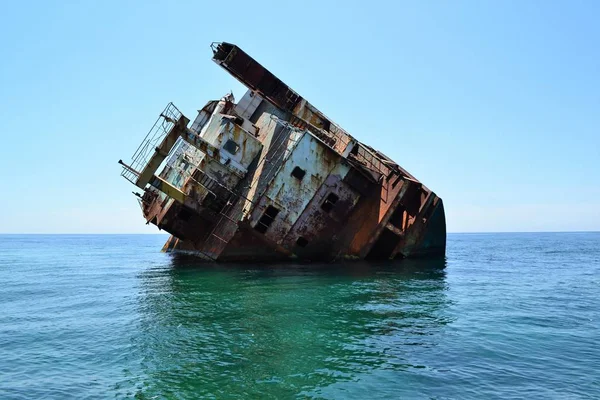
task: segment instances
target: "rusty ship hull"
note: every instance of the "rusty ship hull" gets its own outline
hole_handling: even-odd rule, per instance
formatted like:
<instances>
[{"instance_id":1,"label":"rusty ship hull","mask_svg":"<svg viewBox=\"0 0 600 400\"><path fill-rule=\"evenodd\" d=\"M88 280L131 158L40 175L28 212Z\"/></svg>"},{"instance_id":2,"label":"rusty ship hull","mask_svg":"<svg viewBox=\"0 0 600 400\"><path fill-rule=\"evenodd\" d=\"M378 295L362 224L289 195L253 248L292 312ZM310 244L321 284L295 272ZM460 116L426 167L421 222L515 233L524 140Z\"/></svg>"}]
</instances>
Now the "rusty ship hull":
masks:
<instances>
[{"instance_id":1,"label":"rusty ship hull","mask_svg":"<svg viewBox=\"0 0 600 400\"><path fill-rule=\"evenodd\" d=\"M446 225L442 199L387 156L354 138L236 45L224 42L211 45L214 61L247 87L247 92L238 103L231 94L207 103L192 122L171 103L165 108L129 163L119 161L123 168L122 175L142 191L135 192L146 221L172 234L162 250L191 252L210 261L277 261L286 260L389 259L425 256L444 256L446 244Z\"/></svg>"}]
</instances>

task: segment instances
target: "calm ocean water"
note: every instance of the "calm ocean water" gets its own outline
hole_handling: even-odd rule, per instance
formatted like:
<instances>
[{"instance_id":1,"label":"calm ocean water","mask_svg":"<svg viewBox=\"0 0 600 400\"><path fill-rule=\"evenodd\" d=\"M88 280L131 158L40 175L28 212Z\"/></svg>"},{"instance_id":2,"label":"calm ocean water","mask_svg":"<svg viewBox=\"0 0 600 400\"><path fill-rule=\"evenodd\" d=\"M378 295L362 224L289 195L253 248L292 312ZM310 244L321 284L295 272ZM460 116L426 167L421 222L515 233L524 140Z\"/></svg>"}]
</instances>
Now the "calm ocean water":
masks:
<instances>
[{"instance_id":1,"label":"calm ocean water","mask_svg":"<svg viewBox=\"0 0 600 400\"><path fill-rule=\"evenodd\" d=\"M383 398L490 399L552 398L585 399L600 398L600 233L558 233L550 234L450 234L446 260L378 264L292 265L267 266L245 265L212 266L160 253L164 235L0 236L0 399L133 398L143 399L242 398L320 398L367 399Z\"/></svg>"}]
</instances>

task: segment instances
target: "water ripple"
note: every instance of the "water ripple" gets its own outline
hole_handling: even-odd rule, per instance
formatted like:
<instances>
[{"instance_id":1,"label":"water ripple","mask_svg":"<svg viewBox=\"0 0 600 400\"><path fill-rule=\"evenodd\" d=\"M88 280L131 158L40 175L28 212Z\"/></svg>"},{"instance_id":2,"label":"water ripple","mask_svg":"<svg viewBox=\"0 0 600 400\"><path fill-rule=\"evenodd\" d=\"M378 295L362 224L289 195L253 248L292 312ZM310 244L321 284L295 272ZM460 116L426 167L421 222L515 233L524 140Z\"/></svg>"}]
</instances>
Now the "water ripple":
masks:
<instances>
[{"instance_id":1,"label":"water ripple","mask_svg":"<svg viewBox=\"0 0 600 400\"><path fill-rule=\"evenodd\" d=\"M170 256L158 253L163 236L3 236L0 245L0 304L0 397L12 399L49 398L241 398L439 398L600 398L600 381L595 373L600 363L600 279L600 233L579 234L512 234L450 235L447 261L415 261L390 264L353 263L318 265L206 265L186 256Z\"/></svg>"}]
</instances>

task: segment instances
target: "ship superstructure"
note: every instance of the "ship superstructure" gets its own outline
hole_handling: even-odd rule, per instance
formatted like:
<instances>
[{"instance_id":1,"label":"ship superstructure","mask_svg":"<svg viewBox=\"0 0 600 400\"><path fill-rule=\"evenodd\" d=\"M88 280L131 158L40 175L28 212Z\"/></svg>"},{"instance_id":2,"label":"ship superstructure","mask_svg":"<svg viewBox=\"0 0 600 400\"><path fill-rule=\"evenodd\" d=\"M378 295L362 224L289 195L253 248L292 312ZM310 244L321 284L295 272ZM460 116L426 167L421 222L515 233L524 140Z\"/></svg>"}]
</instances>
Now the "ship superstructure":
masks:
<instances>
[{"instance_id":1,"label":"ship superstructure","mask_svg":"<svg viewBox=\"0 0 600 400\"><path fill-rule=\"evenodd\" d=\"M137 194L145 220L172 234L164 247L165 251L189 251L210 261L270 261L290 259L329 260L344 258L363 259L388 259L430 255L439 256L445 254L446 234L444 207L440 198L390 158L354 138L237 46L225 42L212 44L213 60L249 88L237 104L232 94L207 103L192 122L169 102L129 163L121 161L124 177L143 191Z\"/></svg>"}]
</instances>

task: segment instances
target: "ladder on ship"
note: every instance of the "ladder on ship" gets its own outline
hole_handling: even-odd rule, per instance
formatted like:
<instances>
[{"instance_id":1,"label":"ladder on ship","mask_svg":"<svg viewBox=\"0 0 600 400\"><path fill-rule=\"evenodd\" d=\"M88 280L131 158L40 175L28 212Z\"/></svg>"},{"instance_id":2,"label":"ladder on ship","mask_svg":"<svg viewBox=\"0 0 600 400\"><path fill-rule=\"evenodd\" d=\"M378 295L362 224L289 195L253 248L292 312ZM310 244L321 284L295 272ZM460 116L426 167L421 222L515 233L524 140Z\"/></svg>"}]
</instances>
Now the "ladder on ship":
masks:
<instances>
[{"instance_id":1,"label":"ladder on ship","mask_svg":"<svg viewBox=\"0 0 600 400\"><path fill-rule=\"evenodd\" d=\"M232 215L236 210L235 206L237 205L240 198L239 196L232 196L226 203L219 213L219 219L212 229L204 246L201 252L210 257L215 261L233 237L237 230L238 222L232 218Z\"/></svg>"}]
</instances>

